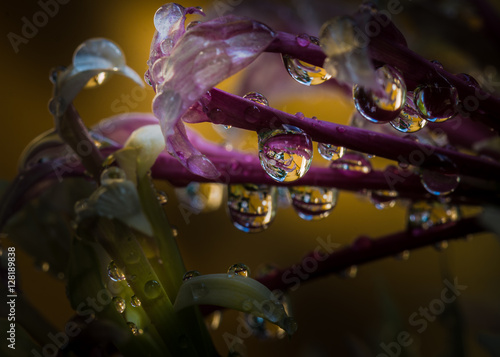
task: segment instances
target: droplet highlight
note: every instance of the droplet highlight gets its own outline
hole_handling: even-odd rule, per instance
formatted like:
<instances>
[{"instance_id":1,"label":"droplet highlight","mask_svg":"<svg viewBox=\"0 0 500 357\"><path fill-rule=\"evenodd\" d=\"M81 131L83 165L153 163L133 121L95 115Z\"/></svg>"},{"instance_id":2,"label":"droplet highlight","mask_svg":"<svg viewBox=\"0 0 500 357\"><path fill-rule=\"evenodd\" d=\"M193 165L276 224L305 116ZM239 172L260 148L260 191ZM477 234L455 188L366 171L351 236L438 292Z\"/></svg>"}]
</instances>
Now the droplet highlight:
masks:
<instances>
[{"instance_id":1,"label":"droplet highlight","mask_svg":"<svg viewBox=\"0 0 500 357\"><path fill-rule=\"evenodd\" d=\"M413 92L408 92L405 105L398 117L390 121L391 126L395 129L401 132L406 133L413 133L418 131L425 127L428 121L421 117L418 111L414 102Z\"/></svg>"},{"instance_id":2,"label":"droplet highlight","mask_svg":"<svg viewBox=\"0 0 500 357\"><path fill-rule=\"evenodd\" d=\"M336 146L332 144L318 143L318 151L321 156L325 159L330 161L334 161L339 159L343 156L345 152L345 148L341 146Z\"/></svg>"},{"instance_id":3,"label":"droplet highlight","mask_svg":"<svg viewBox=\"0 0 500 357\"><path fill-rule=\"evenodd\" d=\"M141 306L141 302L139 298L135 295L133 295L130 302L132 307L139 307Z\"/></svg>"},{"instance_id":4,"label":"droplet highlight","mask_svg":"<svg viewBox=\"0 0 500 357\"><path fill-rule=\"evenodd\" d=\"M124 299L121 297L113 297L112 301L117 311L121 314L125 311L126 307L126 303Z\"/></svg>"},{"instance_id":5,"label":"droplet highlight","mask_svg":"<svg viewBox=\"0 0 500 357\"><path fill-rule=\"evenodd\" d=\"M125 280L125 275L122 270L118 267L114 261L111 261L108 265L107 270L109 278L114 281L121 281Z\"/></svg>"},{"instance_id":6,"label":"droplet highlight","mask_svg":"<svg viewBox=\"0 0 500 357\"><path fill-rule=\"evenodd\" d=\"M283 63L287 71L292 78L299 83L307 86L314 85L318 85L323 83L331 78L331 75L327 73L325 69L321 67L315 66L306 62L297 59L289 55L282 54Z\"/></svg>"},{"instance_id":7,"label":"droplet highlight","mask_svg":"<svg viewBox=\"0 0 500 357\"><path fill-rule=\"evenodd\" d=\"M361 153L353 151L348 151L339 159L331 162L330 167L331 169L338 170L338 172L345 176L354 177L358 177L370 173L372 170L372 166L369 160L366 156Z\"/></svg>"}]
</instances>

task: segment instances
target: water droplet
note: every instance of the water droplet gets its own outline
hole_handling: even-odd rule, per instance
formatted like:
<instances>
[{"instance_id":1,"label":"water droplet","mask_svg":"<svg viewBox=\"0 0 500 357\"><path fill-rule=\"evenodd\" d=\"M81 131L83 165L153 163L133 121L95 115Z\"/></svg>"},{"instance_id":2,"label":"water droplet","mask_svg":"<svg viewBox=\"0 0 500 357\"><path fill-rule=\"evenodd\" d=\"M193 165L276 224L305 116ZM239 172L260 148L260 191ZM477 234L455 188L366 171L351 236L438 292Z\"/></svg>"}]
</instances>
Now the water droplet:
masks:
<instances>
[{"instance_id":1,"label":"water droplet","mask_svg":"<svg viewBox=\"0 0 500 357\"><path fill-rule=\"evenodd\" d=\"M191 290L193 298L196 300L204 297L208 295L209 294L209 290L204 283L199 283L201 284L196 284L192 286L192 290Z\"/></svg>"},{"instance_id":2,"label":"water droplet","mask_svg":"<svg viewBox=\"0 0 500 357\"><path fill-rule=\"evenodd\" d=\"M118 267L114 261L111 261L108 265L107 269L108 273L108 276L114 281L121 281L125 280L125 275L122 270Z\"/></svg>"},{"instance_id":3,"label":"water droplet","mask_svg":"<svg viewBox=\"0 0 500 357\"><path fill-rule=\"evenodd\" d=\"M341 126L337 126L336 128L337 132L341 133L345 133L346 132L346 128Z\"/></svg>"},{"instance_id":4,"label":"water droplet","mask_svg":"<svg viewBox=\"0 0 500 357\"><path fill-rule=\"evenodd\" d=\"M132 322L127 322L127 324L131 331L133 335L137 336L142 334L143 332L143 330L138 328L136 324Z\"/></svg>"},{"instance_id":5,"label":"water droplet","mask_svg":"<svg viewBox=\"0 0 500 357\"><path fill-rule=\"evenodd\" d=\"M380 87L380 92L376 93L370 90L366 90L361 86L355 85L353 88L353 94L354 104L359 113L363 115L368 120L375 123L384 123L397 118L404 106L406 98L406 85L399 71L389 66L385 65L377 69L375 73L377 83Z\"/></svg>"},{"instance_id":6,"label":"water droplet","mask_svg":"<svg viewBox=\"0 0 500 357\"><path fill-rule=\"evenodd\" d=\"M345 148L340 146L336 146L332 144L318 143L318 151L323 158L330 161L334 161L340 158L344 155L345 149Z\"/></svg>"},{"instance_id":7,"label":"water droplet","mask_svg":"<svg viewBox=\"0 0 500 357\"><path fill-rule=\"evenodd\" d=\"M297 112L295 115L298 119L302 120L305 119L305 115L301 112Z\"/></svg>"},{"instance_id":8,"label":"water droplet","mask_svg":"<svg viewBox=\"0 0 500 357\"><path fill-rule=\"evenodd\" d=\"M260 110L258 106L254 105L247 107L244 111L244 117L245 121L251 124L253 124L257 123L260 119Z\"/></svg>"},{"instance_id":9,"label":"water droplet","mask_svg":"<svg viewBox=\"0 0 500 357\"><path fill-rule=\"evenodd\" d=\"M144 292L147 298L152 299L154 299L160 296L162 292L162 288L160 284L160 283L155 280L149 280L144 286Z\"/></svg>"},{"instance_id":10,"label":"water droplet","mask_svg":"<svg viewBox=\"0 0 500 357\"><path fill-rule=\"evenodd\" d=\"M126 304L125 300L121 297L116 296L118 297L113 297L112 301L116 309L120 314L124 312L126 308Z\"/></svg>"},{"instance_id":11,"label":"water droplet","mask_svg":"<svg viewBox=\"0 0 500 357\"><path fill-rule=\"evenodd\" d=\"M118 167L112 166L102 171L100 178L101 184L104 185L108 185L118 181L122 181L126 179L126 175L124 171Z\"/></svg>"},{"instance_id":12,"label":"water droplet","mask_svg":"<svg viewBox=\"0 0 500 357\"><path fill-rule=\"evenodd\" d=\"M266 97L260 93L256 92L248 92L242 97L249 100L255 103L266 106L269 106L269 103Z\"/></svg>"},{"instance_id":13,"label":"water droplet","mask_svg":"<svg viewBox=\"0 0 500 357\"><path fill-rule=\"evenodd\" d=\"M200 21L191 21L191 22L187 24L186 29L186 31L188 31L195 27L202 22Z\"/></svg>"},{"instance_id":14,"label":"water droplet","mask_svg":"<svg viewBox=\"0 0 500 357\"><path fill-rule=\"evenodd\" d=\"M415 105L414 101L413 92L408 92L407 94L405 106L397 118L391 121L390 122L391 126L397 130L401 132L408 133L412 133L416 132L420 130L427 124L427 120L421 117Z\"/></svg>"},{"instance_id":15,"label":"water droplet","mask_svg":"<svg viewBox=\"0 0 500 357\"><path fill-rule=\"evenodd\" d=\"M299 83L303 84L308 86L321 84L330 79L331 75L326 72L322 67L315 66L305 62L297 59L289 55L282 54L282 58L286 69L292 78Z\"/></svg>"},{"instance_id":16,"label":"water droplet","mask_svg":"<svg viewBox=\"0 0 500 357\"><path fill-rule=\"evenodd\" d=\"M414 95L416 107L422 117L432 122L443 122L453 117L457 112L457 106L459 98L458 96L458 92L454 86L447 84L425 85L417 87L414 92Z\"/></svg>"},{"instance_id":17,"label":"water droplet","mask_svg":"<svg viewBox=\"0 0 500 357\"><path fill-rule=\"evenodd\" d=\"M175 226L173 225L171 226L172 232L173 237L177 237L179 233L178 230L179 229Z\"/></svg>"},{"instance_id":18,"label":"water droplet","mask_svg":"<svg viewBox=\"0 0 500 357\"><path fill-rule=\"evenodd\" d=\"M313 147L311 138L299 128L288 125L282 125L281 129L263 131L259 133L259 156L261 164L264 169L270 177L279 182L289 182L297 180L304 176L309 169L312 162L313 152Z\"/></svg>"},{"instance_id":19,"label":"water droplet","mask_svg":"<svg viewBox=\"0 0 500 357\"><path fill-rule=\"evenodd\" d=\"M274 218L276 213L277 199L277 192L276 187L264 185L242 184L236 184L234 185L228 185L228 200L227 202L229 215L235 227L245 232L260 232L264 230L270 225Z\"/></svg>"},{"instance_id":20,"label":"water droplet","mask_svg":"<svg viewBox=\"0 0 500 357\"><path fill-rule=\"evenodd\" d=\"M162 205L165 205L168 201L168 195L163 191L157 191L157 198L158 202Z\"/></svg>"},{"instance_id":21,"label":"water droplet","mask_svg":"<svg viewBox=\"0 0 500 357\"><path fill-rule=\"evenodd\" d=\"M467 83L468 86L475 88L480 88L480 86L478 82L475 78L468 74L464 73L459 73L461 74L455 75L462 80Z\"/></svg>"},{"instance_id":22,"label":"water droplet","mask_svg":"<svg viewBox=\"0 0 500 357\"><path fill-rule=\"evenodd\" d=\"M208 114L208 118L209 117L212 123L216 124L220 124L224 122L225 116L224 112L219 108L212 108Z\"/></svg>"},{"instance_id":23,"label":"water droplet","mask_svg":"<svg viewBox=\"0 0 500 357\"><path fill-rule=\"evenodd\" d=\"M230 125L223 125L223 128L227 130L232 128L232 126Z\"/></svg>"},{"instance_id":24,"label":"water droplet","mask_svg":"<svg viewBox=\"0 0 500 357\"><path fill-rule=\"evenodd\" d=\"M48 272L50 269L50 264L47 262L42 262L40 266L41 270L44 272Z\"/></svg>"},{"instance_id":25,"label":"water droplet","mask_svg":"<svg viewBox=\"0 0 500 357\"><path fill-rule=\"evenodd\" d=\"M444 241L436 242L434 246L436 250L441 252L442 251L446 250L449 246L449 244L447 240L442 240Z\"/></svg>"},{"instance_id":26,"label":"water droplet","mask_svg":"<svg viewBox=\"0 0 500 357\"><path fill-rule=\"evenodd\" d=\"M363 250L368 249L372 246L372 242L373 243L371 238L365 236L361 236L357 238L352 244L353 249L358 250Z\"/></svg>"},{"instance_id":27,"label":"water droplet","mask_svg":"<svg viewBox=\"0 0 500 357\"><path fill-rule=\"evenodd\" d=\"M377 209L381 209L390 208L394 207L396 203L396 199L398 195L397 191L383 190L377 190L375 191L371 191L370 194L370 200L372 204L374 204Z\"/></svg>"},{"instance_id":28,"label":"water droplet","mask_svg":"<svg viewBox=\"0 0 500 357\"><path fill-rule=\"evenodd\" d=\"M409 250L405 250L399 253L394 257L398 260L400 260L405 261L409 259L410 255L410 251Z\"/></svg>"},{"instance_id":29,"label":"water droplet","mask_svg":"<svg viewBox=\"0 0 500 357\"><path fill-rule=\"evenodd\" d=\"M196 214L210 212L219 208L223 200L223 192L224 188L222 184L190 182L185 188L176 188L175 191L177 197L180 202L188 207L190 212Z\"/></svg>"},{"instance_id":30,"label":"water droplet","mask_svg":"<svg viewBox=\"0 0 500 357\"><path fill-rule=\"evenodd\" d=\"M140 258L141 257L139 252L136 250L131 250L125 255L124 259L127 264L134 264L139 262Z\"/></svg>"},{"instance_id":31,"label":"water droplet","mask_svg":"<svg viewBox=\"0 0 500 357\"><path fill-rule=\"evenodd\" d=\"M301 47L307 47L311 41L310 40L310 36L304 33L303 33L296 36L296 40L297 44Z\"/></svg>"},{"instance_id":32,"label":"water droplet","mask_svg":"<svg viewBox=\"0 0 500 357\"><path fill-rule=\"evenodd\" d=\"M453 192L458 186L460 182L460 178L458 170L455 164L445 156L441 155L434 155L426 161L427 166L421 170L420 176L421 182L425 189L431 194L439 196L447 195Z\"/></svg>"},{"instance_id":33,"label":"water droplet","mask_svg":"<svg viewBox=\"0 0 500 357\"><path fill-rule=\"evenodd\" d=\"M109 78L109 74L105 72L100 72L102 73L99 73L90 79L87 83L84 88L86 89L91 88L97 87L101 85Z\"/></svg>"},{"instance_id":34,"label":"water droplet","mask_svg":"<svg viewBox=\"0 0 500 357\"><path fill-rule=\"evenodd\" d=\"M186 281L195 277L197 277L201 275L199 271L195 270L190 270L185 273L182 279L184 281Z\"/></svg>"},{"instance_id":35,"label":"water droplet","mask_svg":"<svg viewBox=\"0 0 500 357\"><path fill-rule=\"evenodd\" d=\"M436 60L431 60L430 62L435 66L438 68L443 69L444 69L444 67L442 63L440 61Z\"/></svg>"},{"instance_id":36,"label":"water droplet","mask_svg":"<svg viewBox=\"0 0 500 357\"><path fill-rule=\"evenodd\" d=\"M434 201L433 202L420 201L412 203L408 210L408 224L409 228L420 228L427 229L439 225L458 221L461 217L460 210L458 206L451 205Z\"/></svg>"},{"instance_id":37,"label":"water droplet","mask_svg":"<svg viewBox=\"0 0 500 357\"><path fill-rule=\"evenodd\" d=\"M356 265L352 265L341 272L340 275L343 278L355 278L357 275L358 269Z\"/></svg>"},{"instance_id":38,"label":"water droplet","mask_svg":"<svg viewBox=\"0 0 500 357\"><path fill-rule=\"evenodd\" d=\"M139 307L141 306L141 302L139 298L135 295L134 294L131 298L131 306L135 307Z\"/></svg>"},{"instance_id":39,"label":"water droplet","mask_svg":"<svg viewBox=\"0 0 500 357\"><path fill-rule=\"evenodd\" d=\"M371 172L372 170L372 166L369 160L361 153L353 151L346 151L343 156L339 159L331 162L330 167L332 169L339 170L339 174L340 173L346 176L354 177L358 177Z\"/></svg>"},{"instance_id":40,"label":"water droplet","mask_svg":"<svg viewBox=\"0 0 500 357\"><path fill-rule=\"evenodd\" d=\"M303 186L295 186L289 188L292 200L292 205L299 216L301 218L305 220L319 220L329 216L336 204L338 195L338 190L336 189L325 187Z\"/></svg>"},{"instance_id":41,"label":"water droplet","mask_svg":"<svg viewBox=\"0 0 500 357\"><path fill-rule=\"evenodd\" d=\"M228 268L227 273L228 277L239 276L245 277L249 277L251 273L250 268L246 265L242 263L237 263L232 265Z\"/></svg>"},{"instance_id":42,"label":"water droplet","mask_svg":"<svg viewBox=\"0 0 500 357\"><path fill-rule=\"evenodd\" d=\"M49 80L54 84L58 83L57 82L58 77L61 73L62 72L66 70L66 67L62 66L56 66L58 67L51 68L49 74Z\"/></svg>"}]
</instances>

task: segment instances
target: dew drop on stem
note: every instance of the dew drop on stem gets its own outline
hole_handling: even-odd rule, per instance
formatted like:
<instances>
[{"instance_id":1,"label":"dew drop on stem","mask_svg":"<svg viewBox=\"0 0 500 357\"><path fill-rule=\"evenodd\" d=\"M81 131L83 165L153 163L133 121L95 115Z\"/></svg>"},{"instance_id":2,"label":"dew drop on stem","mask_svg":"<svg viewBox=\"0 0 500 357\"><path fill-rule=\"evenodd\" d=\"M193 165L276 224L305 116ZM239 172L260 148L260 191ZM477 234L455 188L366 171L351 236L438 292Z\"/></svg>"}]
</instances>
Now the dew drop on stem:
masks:
<instances>
[{"instance_id":1,"label":"dew drop on stem","mask_svg":"<svg viewBox=\"0 0 500 357\"><path fill-rule=\"evenodd\" d=\"M245 277L249 277L251 273L250 268L246 265L242 263L237 263L232 265L228 268L227 273L228 277L240 276Z\"/></svg>"},{"instance_id":2,"label":"dew drop on stem","mask_svg":"<svg viewBox=\"0 0 500 357\"><path fill-rule=\"evenodd\" d=\"M319 220L325 218L330 215L337 202L338 190L333 188L308 186L295 186L289 188L292 201L292 205L295 211L302 219L310 221L311 220Z\"/></svg>"}]
</instances>

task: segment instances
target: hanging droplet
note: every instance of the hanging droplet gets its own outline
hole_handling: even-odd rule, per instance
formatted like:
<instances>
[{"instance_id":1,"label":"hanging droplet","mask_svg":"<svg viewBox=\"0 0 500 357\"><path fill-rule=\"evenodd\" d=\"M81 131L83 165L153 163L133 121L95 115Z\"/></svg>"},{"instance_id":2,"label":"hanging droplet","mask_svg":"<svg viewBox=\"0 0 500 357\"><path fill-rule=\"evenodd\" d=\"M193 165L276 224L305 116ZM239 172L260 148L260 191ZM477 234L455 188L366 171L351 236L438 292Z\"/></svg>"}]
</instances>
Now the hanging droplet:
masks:
<instances>
[{"instance_id":1,"label":"hanging droplet","mask_svg":"<svg viewBox=\"0 0 500 357\"><path fill-rule=\"evenodd\" d=\"M190 270L185 273L182 279L184 281L186 281L192 278L197 277L201 275L199 271L195 270Z\"/></svg>"},{"instance_id":2,"label":"hanging droplet","mask_svg":"<svg viewBox=\"0 0 500 357\"><path fill-rule=\"evenodd\" d=\"M120 314L124 312L126 308L126 303L124 299L122 297L116 296L117 297L113 297L112 301L116 309Z\"/></svg>"},{"instance_id":3,"label":"hanging droplet","mask_svg":"<svg viewBox=\"0 0 500 357\"><path fill-rule=\"evenodd\" d=\"M429 168L422 168L420 175L421 182L424 188L431 194L439 196L447 195L453 192L458 186L460 182L460 178L458 170L454 163L444 155L434 155L428 160L429 164Z\"/></svg>"},{"instance_id":4,"label":"hanging droplet","mask_svg":"<svg viewBox=\"0 0 500 357\"><path fill-rule=\"evenodd\" d=\"M375 191L371 191L370 194L370 200L372 204L374 204L377 209L381 209L390 208L394 207L396 203L396 199L398 195L397 191L383 190L377 190Z\"/></svg>"},{"instance_id":5,"label":"hanging droplet","mask_svg":"<svg viewBox=\"0 0 500 357\"><path fill-rule=\"evenodd\" d=\"M228 277L239 276L245 277L249 277L251 273L250 268L246 265L242 263L237 263L232 265L228 268L227 273Z\"/></svg>"},{"instance_id":6,"label":"hanging droplet","mask_svg":"<svg viewBox=\"0 0 500 357\"><path fill-rule=\"evenodd\" d=\"M216 310L207 317L206 317L205 321L207 326L210 330L214 331L218 329L221 323L222 319L222 311L220 310Z\"/></svg>"},{"instance_id":7,"label":"hanging droplet","mask_svg":"<svg viewBox=\"0 0 500 357\"><path fill-rule=\"evenodd\" d=\"M330 167L332 169L339 170L339 174L340 173L346 176L354 177L358 177L371 172L372 170L372 166L369 160L361 153L353 151L346 151L343 156L339 159L331 162Z\"/></svg>"},{"instance_id":8,"label":"hanging droplet","mask_svg":"<svg viewBox=\"0 0 500 357\"><path fill-rule=\"evenodd\" d=\"M278 208L286 208L290 207L291 203L291 198L290 193L287 187L277 187L278 197L277 199L278 203Z\"/></svg>"},{"instance_id":9,"label":"hanging droplet","mask_svg":"<svg viewBox=\"0 0 500 357\"><path fill-rule=\"evenodd\" d=\"M247 99L255 103L266 106L269 106L269 103L266 97L260 93L251 91L253 92L249 92L244 95L243 98Z\"/></svg>"},{"instance_id":10,"label":"hanging droplet","mask_svg":"<svg viewBox=\"0 0 500 357\"><path fill-rule=\"evenodd\" d=\"M446 250L449 246L449 244L447 240L442 240L444 241L436 242L434 246L436 250L441 252L442 251Z\"/></svg>"},{"instance_id":11,"label":"hanging droplet","mask_svg":"<svg viewBox=\"0 0 500 357\"><path fill-rule=\"evenodd\" d=\"M292 200L292 205L299 216L301 218L305 220L319 220L329 216L336 204L338 195L338 190L336 189L325 187L303 186L295 186L289 188Z\"/></svg>"},{"instance_id":12,"label":"hanging droplet","mask_svg":"<svg viewBox=\"0 0 500 357\"><path fill-rule=\"evenodd\" d=\"M299 83L308 86L321 84L330 79L331 75L326 72L322 67L315 66L305 62L297 59L289 55L282 54L282 58L286 69L292 78Z\"/></svg>"},{"instance_id":13,"label":"hanging droplet","mask_svg":"<svg viewBox=\"0 0 500 357\"><path fill-rule=\"evenodd\" d=\"M327 160L332 161L336 160L342 157L343 156L345 152L345 148L340 146L336 146L332 144L318 143L318 151L323 158Z\"/></svg>"},{"instance_id":14,"label":"hanging droplet","mask_svg":"<svg viewBox=\"0 0 500 357\"><path fill-rule=\"evenodd\" d=\"M235 227L245 232L255 233L263 231L270 225L274 218L276 213L277 199L277 192L276 187L264 185L244 184L236 184L234 185L228 185L228 200L227 202L229 215Z\"/></svg>"},{"instance_id":15,"label":"hanging droplet","mask_svg":"<svg viewBox=\"0 0 500 357\"><path fill-rule=\"evenodd\" d=\"M309 169L312 162L313 154L313 147L311 137L298 128L288 125L282 125L281 129L263 131L259 133L259 156L261 164L264 169L270 177L279 182L289 182L297 180L304 176Z\"/></svg>"},{"instance_id":16,"label":"hanging droplet","mask_svg":"<svg viewBox=\"0 0 500 357\"><path fill-rule=\"evenodd\" d=\"M357 275L358 269L356 265L352 265L344 270L340 273L340 276L344 278L355 278Z\"/></svg>"},{"instance_id":17,"label":"hanging droplet","mask_svg":"<svg viewBox=\"0 0 500 357\"><path fill-rule=\"evenodd\" d=\"M118 181L122 181L126 179L126 175L124 171L118 167L114 166L112 166L102 171L100 178L101 184L104 185L108 185Z\"/></svg>"},{"instance_id":18,"label":"hanging droplet","mask_svg":"<svg viewBox=\"0 0 500 357\"><path fill-rule=\"evenodd\" d=\"M410 255L410 251L409 250L405 250L399 253L394 257L398 260L400 260L405 261L409 259Z\"/></svg>"},{"instance_id":19,"label":"hanging droplet","mask_svg":"<svg viewBox=\"0 0 500 357\"><path fill-rule=\"evenodd\" d=\"M303 33L296 36L296 40L297 44L301 47L307 47L311 41L310 38L310 36L304 33Z\"/></svg>"},{"instance_id":20,"label":"hanging droplet","mask_svg":"<svg viewBox=\"0 0 500 357\"><path fill-rule=\"evenodd\" d=\"M154 299L161 295L162 289L160 283L155 280L149 280L144 286L144 292L147 298L152 299Z\"/></svg>"},{"instance_id":21,"label":"hanging droplet","mask_svg":"<svg viewBox=\"0 0 500 357\"><path fill-rule=\"evenodd\" d=\"M459 98L457 89L453 86L449 84L437 84L435 85L425 85L417 87L414 92L414 95L416 107L422 117L432 122L442 122L447 120L456 115Z\"/></svg>"},{"instance_id":22,"label":"hanging droplet","mask_svg":"<svg viewBox=\"0 0 500 357\"><path fill-rule=\"evenodd\" d=\"M143 330L138 328L136 324L132 322L127 322L127 324L131 331L133 335L138 336L142 334L143 332Z\"/></svg>"},{"instance_id":23,"label":"hanging droplet","mask_svg":"<svg viewBox=\"0 0 500 357\"><path fill-rule=\"evenodd\" d=\"M390 122L391 126L397 130L404 133L412 133L416 132L420 130L427 124L427 120L421 117L415 105L414 101L414 97L412 92L407 92L406 102L404 107L399 116Z\"/></svg>"},{"instance_id":24,"label":"hanging droplet","mask_svg":"<svg viewBox=\"0 0 500 357\"><path fill-rule=\"evenodd\" d=\"M222 184L210 183L204 183L192 182L183 188L176 188L175 193L180 203L188 207L189 211L195 214L211 212L218 209L222 203L224 186Z\"/></svg>"},{"instance_id":25,"label":"hanging droplet","mask_svg":"<svg viewBox=\"0 0 500 357\"><path fill-rule=\"evenodd\" d=\"M377 83L380 87L380 92L376 93L370 90L366 90L362 87L357 85L353 86L353 94L354 104L359 113L363 115L368 120L375 123L384 123L393 120L398 117L405 104L406 96L406 85L399 71L389 66L385 65L377 69L375 73Z\"/></svg>"},{"instance_id":26,"label":"hanging droplet","mask_svg":"<svg viewBox=\"0 0 500 357\"><path fill-rule=\"evenodd\" d=\"M113 281L121 281L125 280L125 275L122 270L118 267L114 261L111 261L107 267L108 275Z\"/></svg>"},{"instance_id":27,"label":"hanging droplet","mask_svg":"<svg viewBox=\"0 0 500 357\"><path fill-rule=\"evenodd\" d=\"M168 195L163 191L157 191L157 198L158 202L162 205L165 205L168 201Z\"/></svg>"},{"instance_id":28,"label":"hanging droplet","mask_svg":"<svg viewBox=\"0 0 500 357\"><path fill-rule=\"evenodd\" d=\"M131 306L135 307L139 307L141 306L141 302L139 298L135 295L134 294L131 298Z\"/></svg>"},{"instance_id":29,"label":"hanging droplet","mask_svg":"<svg viewBox=\"0 0 500 357\"><path fill-rule=\"evenodd\" d=\"M109 74L105 72L100 72L102 73L99 73L90 79L87 83L84 88L86 89L91 88L93 88L101 85L109 78Z\"/></svg>"},{"instance_id":30,"label":"hanging droplet","mask_svg":"<svg viewBox=\"0 0 500 357\"><path fill-rule=\"evenodd\" d=\"M420 228L427 229L439 225L457 221L461 218L460 210L458 206L451 205L434 201L433 202L420 201L412 203L408 210L408 224L409 228Z\"/></svg>"}]
</instances>

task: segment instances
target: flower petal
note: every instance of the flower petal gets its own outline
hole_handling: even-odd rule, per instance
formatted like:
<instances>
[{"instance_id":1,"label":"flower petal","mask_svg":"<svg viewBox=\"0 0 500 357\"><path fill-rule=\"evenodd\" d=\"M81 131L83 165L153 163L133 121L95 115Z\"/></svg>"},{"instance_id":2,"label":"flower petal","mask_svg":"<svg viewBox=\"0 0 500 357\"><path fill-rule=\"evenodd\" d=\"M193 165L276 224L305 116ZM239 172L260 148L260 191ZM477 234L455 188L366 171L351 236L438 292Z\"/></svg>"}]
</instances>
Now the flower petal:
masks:
<instances>
[{"instance_id":1,"label":"flower petal","mask_svg":"<svg viewBox=\"0 0 500 357\"><path fill-rule=\"evenodd\" d=\"M205 177L213 177L215 168L206 158L198 152L185 151L181 153L172 149L190 150L193 146L186 143L186 138L171 138L183 132L178 123L183 115L206 91L250 64L270 43L274 37L272 30L260 23L245 18L230 15L199 24L185 33L174 46L169 57L155 58L157 52L153 53L148 63L151 82L157 93L153 101L153 112L160 121L163 133L167 141L169 151L181 160L184 166L193 172ZM167 21L167 27L172 34L174 26ZM157 35L153 41L158 41ZM183 30L176 27L177 31ZM158 22L157 27L162 26Z\"/></svg>"},{"instance_id":2,"label":"flower petal","mask_svg":"<svg viewBox=\"0 0 500 357\"><path fill-rule=\"evenodd\" d=\"M183 283L176 298L174 305L174 309L178 311L188 306L195 305L214 305L233 309L264 318L282 328L290 335L294 333L297 327L295 321L291 318L287 316L283 306L268 288L256 280L248 277L236 276L229 276L226 274L209 274L190 278Z\"/></svg>"}]
</instances>

